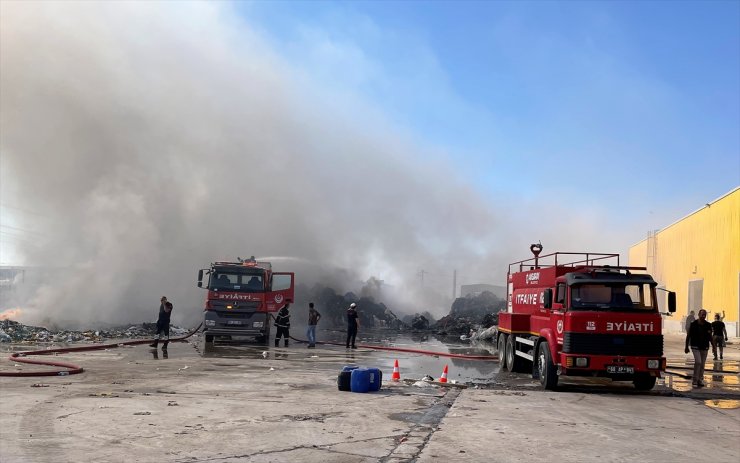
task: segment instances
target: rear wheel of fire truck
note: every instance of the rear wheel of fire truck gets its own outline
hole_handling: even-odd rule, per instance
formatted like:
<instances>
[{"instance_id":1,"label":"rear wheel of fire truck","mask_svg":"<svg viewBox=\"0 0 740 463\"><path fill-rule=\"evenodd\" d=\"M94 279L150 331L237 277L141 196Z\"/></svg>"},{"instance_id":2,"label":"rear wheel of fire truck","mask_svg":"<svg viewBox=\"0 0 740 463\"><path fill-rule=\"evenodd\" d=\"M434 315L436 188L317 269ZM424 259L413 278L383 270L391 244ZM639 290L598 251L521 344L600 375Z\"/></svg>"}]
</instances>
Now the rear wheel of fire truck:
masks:
<instances>
[{"instance_id":1,"label":"rear wheel of fire truck","mask_svg":"<svg viewBox=\"0 0 740 463\"><path fill-rule=\"evenodd\" d=\"M544 340L539 346L537 359L538 365L540 382L545 389L549 390L553 390L557 387L558 379L556 368L552 361L548 343Z\"/></svg>"},{"instance_id":2,"label":"rear wheel of fire truck","mask_svg":"<svg viewBox=\"0 0 740 463\"><path fill-rule=\"evenodd\" d=\"M524 362L522 358L516 355L516 346L514 345L515 335L509 335L506 344L506 361L507 369L511 372L520 372L524 371Z\"/></svg>"},{"instance_id":3,"label":"rear wheel of fire truck","mask_svg":"<svg viewBox=\"0 0 740 463\"><path fill-rule=\"evenodd\" d=\"M638 390L646 391L653 389L656 383L656 377L646 373L638 374L634 377L633 381L634 387Z\"/></svg>"},{"instance_id":4,"label":"rear wheel of fire truck","mask_svg":"<svg viewBox=\"0 0 740 463\"><path fill-rule=\"evenodd\" d=\"M205 343L208 344L212 344L214 339L214 336L212 335L205 335Z\"/></svg>"},{"instance_id":5,"label":"rear wheel of fire truck","mask_svg":"<svg viewBox=\"0 0 740 463\"><path fill-rule=\"evenodd\" d=\"M507 334L500 334L498 340L498 351L499 363L500 369L507 369L506 359L507 355L506 356Z\"/></svg>"}]
</instances>

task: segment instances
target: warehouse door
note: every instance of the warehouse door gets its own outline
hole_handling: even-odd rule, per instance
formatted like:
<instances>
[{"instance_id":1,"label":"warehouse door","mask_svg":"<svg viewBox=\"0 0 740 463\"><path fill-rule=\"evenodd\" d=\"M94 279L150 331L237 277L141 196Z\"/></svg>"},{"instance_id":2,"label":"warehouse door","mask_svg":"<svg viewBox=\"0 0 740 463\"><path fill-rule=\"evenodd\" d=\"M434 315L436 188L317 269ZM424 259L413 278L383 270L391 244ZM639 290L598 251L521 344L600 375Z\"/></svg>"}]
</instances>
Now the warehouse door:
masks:
<instances>
[{"instance_id":1,"label":"warehouse door","mask_svg":"<svg viewBox=\"0 0 740 463\"><path fill-rule=\"evenodd\" d=\"M703 292L703 279L701 280L693 280L689 281L688 302L688 311L693 310L698 319L698 310L702 308Z\"/></svg>"}]
</instances>

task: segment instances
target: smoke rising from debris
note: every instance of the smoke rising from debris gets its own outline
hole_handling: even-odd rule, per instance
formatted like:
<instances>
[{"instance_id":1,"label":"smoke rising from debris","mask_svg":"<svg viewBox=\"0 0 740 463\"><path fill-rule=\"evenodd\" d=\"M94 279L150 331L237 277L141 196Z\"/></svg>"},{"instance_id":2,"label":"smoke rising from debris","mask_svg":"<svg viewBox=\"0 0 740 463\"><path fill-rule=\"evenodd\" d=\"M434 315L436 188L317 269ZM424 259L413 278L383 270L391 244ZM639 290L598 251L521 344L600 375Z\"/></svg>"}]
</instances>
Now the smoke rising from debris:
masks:
<instances>
[{"instance_id":1,"label":"smoke rising from debris","mask_svg":"<svg viewBox=\"0 0 740 463\"><path fill-rule=\"evenodd\" d=\"M332 100L332 91L311 83L270 49L269 44L222 3L86 2L2 2L0 48L0 146L3 202L35 213L15 217L15 222L42 233L19 245L28 264L47 268L42 282L25 281L19 304L27 322L51 321L66 326L121 323L155 318L160 296L167 295L175 304L173 323L193 323L199 318L204 294L194 285L197 270L216 260L232 260L237 256L291 256L273 261L275 270L296 271L301 283L320 282L341 292L358 289L372 276L392 285L397 299L387 305L444 313L449 309L453 269L503 284L506 262L527 257L530 240L559 236L558 230L539 230L531 237L509 221L520 214L493 202L470 188L452 165L427 148L417 146L377 117L364 116L366 108L349 108ZM422 288L419 269L428 272ZM569 223L574 231L585 224Z\"/></svg>"}]
</instances>

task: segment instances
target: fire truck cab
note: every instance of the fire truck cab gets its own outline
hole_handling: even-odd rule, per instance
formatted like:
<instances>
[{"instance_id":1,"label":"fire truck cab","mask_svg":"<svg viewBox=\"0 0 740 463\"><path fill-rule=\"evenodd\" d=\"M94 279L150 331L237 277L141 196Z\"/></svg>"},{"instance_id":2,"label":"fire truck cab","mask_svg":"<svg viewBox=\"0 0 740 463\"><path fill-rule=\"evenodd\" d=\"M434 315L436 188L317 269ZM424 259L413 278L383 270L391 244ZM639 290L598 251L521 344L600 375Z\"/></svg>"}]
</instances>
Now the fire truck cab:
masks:
<instances>
[{"instance_id":1,"label":"fire truck cab","mask_svg":"<svg viewBox=\"0 0 740 463\"><path fill-rule=\"evenodd\" d=\"M209 277L205 287L208 291L205 302L203 329L206 344L213 342L215 337L223 337L230 339L235 336L252 337L261 343L268 343L270 328L270 315L294 300L294 282L295 276L293 272L273 272L270 262L259 262L253 256L248 259L237 258L237 262L216 262L211 264L209 268L199 270L198 274L197 287L203 287L204 276Z\"/></svg>"},{"instance_id":2,"label":"fire truck cab","mask_svg":"<svg viewBox=\"0 0 740 463\"><path fill-rule=\"evenodd\" d=\"M662 315L659 309L656 281L641 267L624 267L619 265L619 254L583 253L560 252L539 256L543 246L537 244L530 247L535 257L510 264L507 280L507 311L499 313L499 325L496 339L501 367L513 372L531 372L547 390L556 388L560 376L586 376L607 377L617 381L631 381L638 390L651 390L667 363L663 354ZM676 310L675 293L667 292L668 315Z\"/></svg>"}]
</instances>

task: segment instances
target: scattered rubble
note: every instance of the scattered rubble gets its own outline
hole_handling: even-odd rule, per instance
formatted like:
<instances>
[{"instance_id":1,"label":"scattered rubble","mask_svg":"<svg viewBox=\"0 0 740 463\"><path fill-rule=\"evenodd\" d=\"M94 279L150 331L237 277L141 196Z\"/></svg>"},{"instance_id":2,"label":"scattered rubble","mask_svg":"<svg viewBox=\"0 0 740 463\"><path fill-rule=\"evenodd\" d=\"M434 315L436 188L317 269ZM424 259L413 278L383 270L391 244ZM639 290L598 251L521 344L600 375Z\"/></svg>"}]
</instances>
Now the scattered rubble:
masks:
<instances>
[{"instance_id":1,"label":"scattered rubble","mask_svg":"<svg viewBox=\"0 0 740 463\"><path fill-rule=\"evenodd\" d=\"M42 327L27 325L11 320L0 320L0 342L26 343L77 342L101 342L107 339L133 339L153 337L156 333L156 323L143 323L139 325L133 325L102 330L88 330L84 331L64 330L53 330ZM170 326L170 335L174 337L186 334L188 330L180 327Z\"/></svg>"},{"instance_id":2,"label":"scattered rubble","mask_svg":"<svg viewBox=\"0 0 740 463\"><path fill-rule=\"evenodd\" d=\"M490 292L486 291L479 294L470 295L456 299L453 304L450 313L441 319L432 327L435 334L440 335L462 335L466 337L461 340L472 340L476 332L492 327L498 323L498 312L504 309L506 302Z\"/></svg>"}]
</instances>

